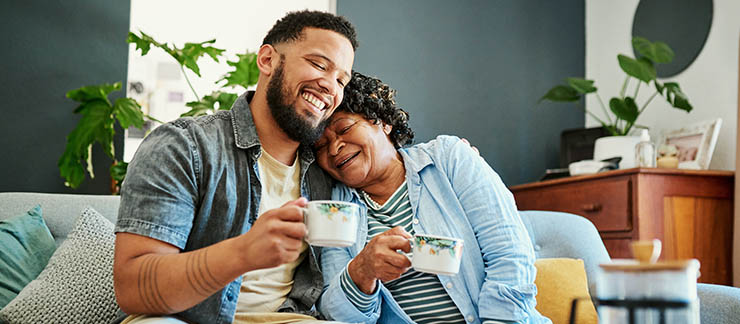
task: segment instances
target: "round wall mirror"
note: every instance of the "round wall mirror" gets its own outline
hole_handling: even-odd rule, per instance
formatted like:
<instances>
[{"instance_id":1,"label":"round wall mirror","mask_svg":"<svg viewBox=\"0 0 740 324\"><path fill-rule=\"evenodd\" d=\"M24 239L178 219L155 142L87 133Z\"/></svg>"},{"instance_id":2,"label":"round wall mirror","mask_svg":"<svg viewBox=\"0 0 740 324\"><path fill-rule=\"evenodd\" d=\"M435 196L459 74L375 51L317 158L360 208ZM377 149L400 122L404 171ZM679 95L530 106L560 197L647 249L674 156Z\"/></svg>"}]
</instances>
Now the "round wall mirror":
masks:
<instances>
[{"instance_id":1,"label":"round wall mirror","mask_svg":"<svg viewBox=\"0 0 740 324\"><path fill-rule=\"evenodd\" d=\"M711 27L713 16L713 0L640 0L635 14L632 29L632 36L640 36L652 41L659 41L667 43L673 50L675 54L673 61L667 64L658 64L656 68L658 77L663 78L674 76L681 72L691 65L703 48Z\"/></svg>"}]
</instances>

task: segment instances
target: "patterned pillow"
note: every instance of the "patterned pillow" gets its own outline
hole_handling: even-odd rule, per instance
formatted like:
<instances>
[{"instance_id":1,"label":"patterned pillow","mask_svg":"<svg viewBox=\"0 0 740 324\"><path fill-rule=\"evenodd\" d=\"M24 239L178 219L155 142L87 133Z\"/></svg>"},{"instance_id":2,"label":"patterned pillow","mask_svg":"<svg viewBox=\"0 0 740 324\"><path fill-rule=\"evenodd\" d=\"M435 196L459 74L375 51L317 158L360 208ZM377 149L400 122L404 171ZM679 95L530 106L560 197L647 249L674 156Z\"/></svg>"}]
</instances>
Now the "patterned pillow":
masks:
<instances>
[{"instance_id":1,"label":"patterned pillow","mask_svg":"<svg viewBox=\"0 0 740 324\"><path fill-rule=\"evenodd\" d=\"M114 225L93 209L88 207L77 221L74 229L53 255L45 269L31 282L4 308L0 312L0 322L17 323L101 323L108 322L114 318L118 309L113 286L113 260L115 236L113 231Z\"/></svg>"}]
</instances>

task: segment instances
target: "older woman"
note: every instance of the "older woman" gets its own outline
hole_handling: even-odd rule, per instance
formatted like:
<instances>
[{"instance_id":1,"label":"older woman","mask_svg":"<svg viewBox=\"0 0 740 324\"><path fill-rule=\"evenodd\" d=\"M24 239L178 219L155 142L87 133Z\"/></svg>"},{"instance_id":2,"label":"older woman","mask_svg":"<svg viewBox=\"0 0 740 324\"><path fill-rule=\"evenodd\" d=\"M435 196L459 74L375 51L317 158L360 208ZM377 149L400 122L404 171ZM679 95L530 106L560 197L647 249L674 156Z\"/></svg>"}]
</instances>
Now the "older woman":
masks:
<instances>
[{"instance_id":1,"label":"older woman","mask_svg":"<svg viewBox=\"0 0 740 324\"><path fill-rule=\"evenodd\" d=\"M334 114L321 138L315 145L318 164L336 179L346 184L334 188L333 199L356 202L364 207L359 230L356 245L345 248L325 248L322 253L322 265L325 282L323 295L319 303L320 311L331 319L344 322L385 323L550 323L536 311L534 253L527 233L517 212L513 197L495 172L467 144L453 136L440 136L432 141L407 148L400 148L413 138L406 113L397 107L394 101L394 91L377 79L355 72L345 91L344 101ZM408 239L414 232L460 238L465 241L460 271L455 277L418 272L411 268L409 259L397 250L410 251Z\"/></svg>"}]
</instances>

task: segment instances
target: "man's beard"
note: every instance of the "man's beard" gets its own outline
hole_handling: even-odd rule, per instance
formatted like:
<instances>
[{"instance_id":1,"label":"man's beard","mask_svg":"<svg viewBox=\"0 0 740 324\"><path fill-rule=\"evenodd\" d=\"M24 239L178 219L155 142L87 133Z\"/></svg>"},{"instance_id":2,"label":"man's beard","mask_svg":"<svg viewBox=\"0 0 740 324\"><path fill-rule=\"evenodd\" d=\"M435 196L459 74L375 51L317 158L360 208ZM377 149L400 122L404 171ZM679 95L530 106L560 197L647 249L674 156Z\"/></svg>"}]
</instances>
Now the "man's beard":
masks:
<instances>
[{"instance_id":1,"label":"man's beard","mask_svg":"<svg viewBox=\"0 0 740 324\"><path fill-rule=\"evenodd\" d=\"M328 121L327 119L321 120L318 125L314 127L308 118L301 116L296 110L295 106L285 102L288 96L283 86L283 64L282 59L280 64L275 71L273 78L269 82L266 95L267 103L273 118L281 129L286 133L291 140L310 146L320 138Z\"/></svg>"}]
</instances>

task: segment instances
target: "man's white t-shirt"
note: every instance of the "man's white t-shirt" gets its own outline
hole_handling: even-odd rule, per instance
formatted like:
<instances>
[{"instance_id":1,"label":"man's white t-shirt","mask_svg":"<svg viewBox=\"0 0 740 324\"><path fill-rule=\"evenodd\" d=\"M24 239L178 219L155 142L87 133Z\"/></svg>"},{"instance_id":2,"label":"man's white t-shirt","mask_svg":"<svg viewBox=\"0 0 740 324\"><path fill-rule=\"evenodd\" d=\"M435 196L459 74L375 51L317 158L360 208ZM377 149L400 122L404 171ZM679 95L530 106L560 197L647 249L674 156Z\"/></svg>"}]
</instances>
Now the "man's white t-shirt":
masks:
<instances>
[{"instance_id":1,"label":"man's white t-shirt","mask_svg":"<svg viewBox=\"0 0 740 324\"><path fill-rule=\"evenodd\" d=\"M295 270L306 256L307 244L304 242L301 248L301 256L293 262L281 265L273 268L254 270L244 274L236 309L237 313L275 312L286 299L292 287ZM300 197L300 164L297 156L292 166L287 166L266 153L263 149L257 163L260 179L262 186L258 215L262 215L266 211L280 207L287 202Z\"/></svg>"}]
</instances>

